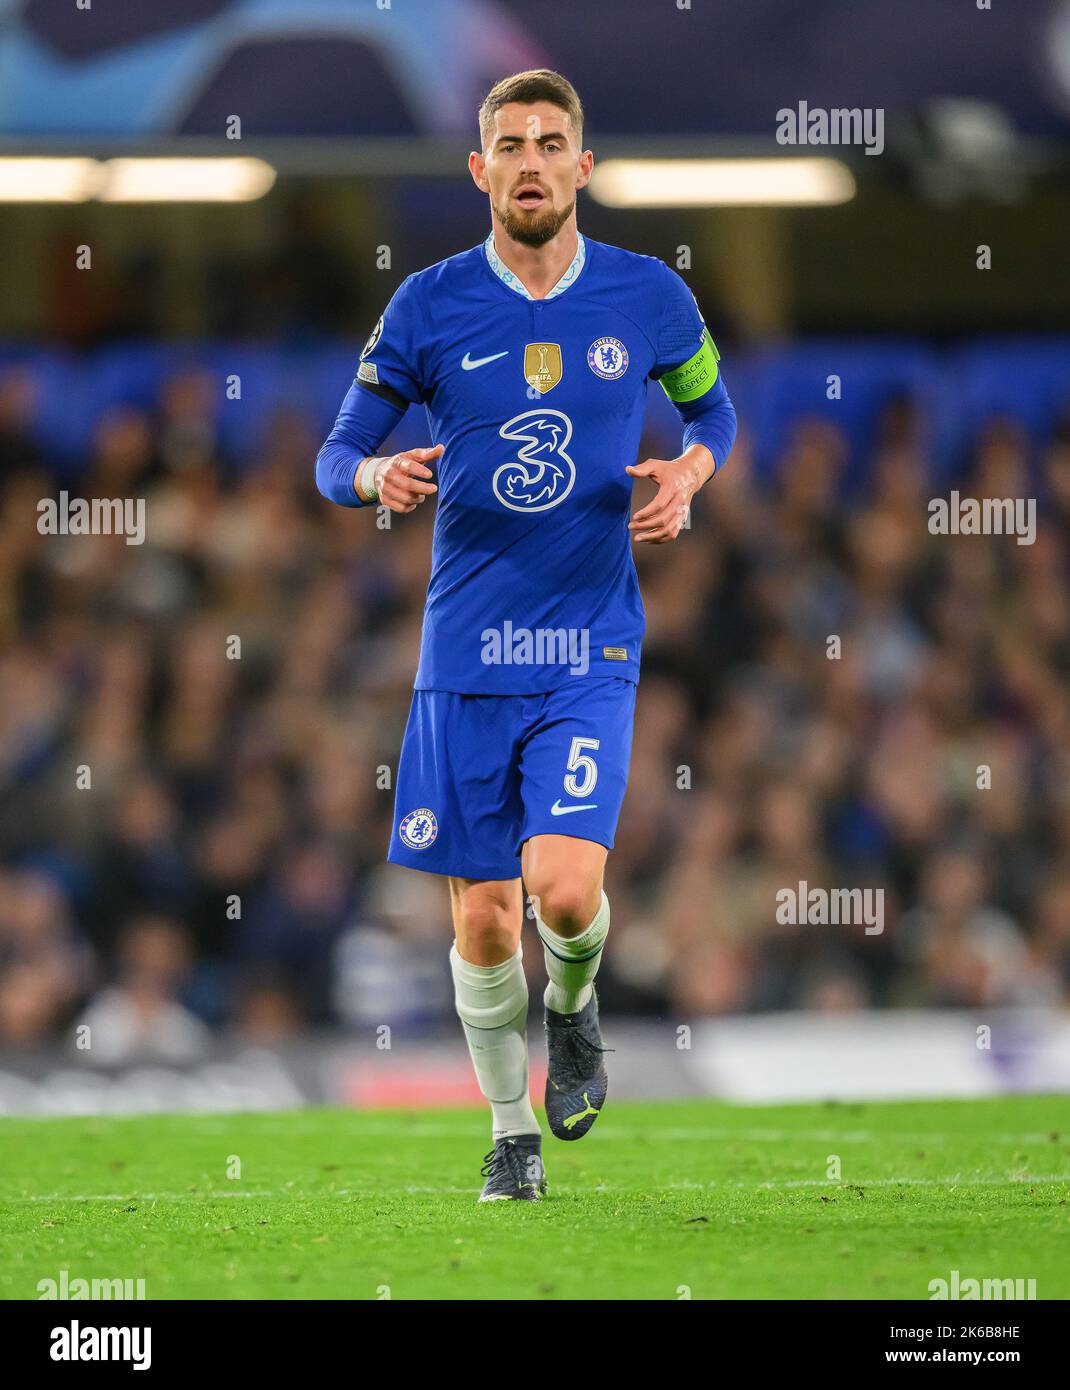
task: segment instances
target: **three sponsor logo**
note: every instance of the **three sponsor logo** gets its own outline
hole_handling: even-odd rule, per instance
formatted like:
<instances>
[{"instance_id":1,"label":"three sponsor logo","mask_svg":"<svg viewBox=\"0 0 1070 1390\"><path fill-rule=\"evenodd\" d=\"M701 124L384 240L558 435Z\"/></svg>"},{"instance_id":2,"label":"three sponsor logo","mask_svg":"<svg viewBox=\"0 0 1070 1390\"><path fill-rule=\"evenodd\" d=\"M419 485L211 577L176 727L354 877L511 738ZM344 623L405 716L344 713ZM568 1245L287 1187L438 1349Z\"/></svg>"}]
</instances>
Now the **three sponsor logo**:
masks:
<instances>
[{"instance_id":1,"label":"three sponsor logo","mask_svg":"<svg viewBox=\"0 0 1070 1390\"><path fill-rule=\"evenodd\" d=\"M492 477L492 489L499 502L511 511L542 512L558 505L571 493L576 478L576 466L566 450L574 430L570 418L559 410L535 409L520 413L501 426L498 433L502 439L519 444L515 458L497 468Z\"/></svg>"},{"instance_id":2,"label":"three sponsor logo","mask_svg":"<svg viewBox=\"0 0 1070 1390\"><path fill-rule=\"evenodd\" d=\"M571 494L576 478L576 466L566 450L574 430L570 417L560 410L532 409L512 417L498 430L501 438L521 444L514 458L498 467L492 477L492 488L498 501L509 510L523 512L543 512L559 505ZM559 384L564 374L564 359L560 344L550 342L528 343L524 349L523 374L529 388L544 396ZM618 380L628 370L629 358L626 346L617 337L603 336L591 344L586 359L592 373L604 380ZM475 366L509 353L478 359Z\"/></svg>"}]
</instances>

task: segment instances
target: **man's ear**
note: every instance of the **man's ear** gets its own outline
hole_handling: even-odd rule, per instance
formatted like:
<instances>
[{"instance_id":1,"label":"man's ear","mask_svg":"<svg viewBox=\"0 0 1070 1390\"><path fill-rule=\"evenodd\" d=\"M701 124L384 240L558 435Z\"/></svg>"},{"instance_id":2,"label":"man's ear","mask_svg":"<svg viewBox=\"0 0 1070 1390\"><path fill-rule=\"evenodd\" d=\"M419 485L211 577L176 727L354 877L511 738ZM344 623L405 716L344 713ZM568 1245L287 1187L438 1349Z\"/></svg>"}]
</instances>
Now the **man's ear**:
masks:
<instances>
[{"instance_id":1,"label":"man's ear","mask_svg":"<svg viewBox=\"0 0 1070 1390\"><path fill-rule=\"evenodd\" d=\"M485 161L481 152L473 151L469 157L468 166L472 177L477 186L485 193L489 193L489 184L486 177L485 166Z\"/></svg>"},{"instance_id":2,"label":"man's ear","mask_svg":"<svg viewBox=\"0 0 1070 1390\"><path fill-rule=\"evenodd\" d=\"M590 180L594 164L594 158L592 150L586 150L581 156L578 168L576 185L577 189L585 187Z\"/></svg>"}]
</instances>

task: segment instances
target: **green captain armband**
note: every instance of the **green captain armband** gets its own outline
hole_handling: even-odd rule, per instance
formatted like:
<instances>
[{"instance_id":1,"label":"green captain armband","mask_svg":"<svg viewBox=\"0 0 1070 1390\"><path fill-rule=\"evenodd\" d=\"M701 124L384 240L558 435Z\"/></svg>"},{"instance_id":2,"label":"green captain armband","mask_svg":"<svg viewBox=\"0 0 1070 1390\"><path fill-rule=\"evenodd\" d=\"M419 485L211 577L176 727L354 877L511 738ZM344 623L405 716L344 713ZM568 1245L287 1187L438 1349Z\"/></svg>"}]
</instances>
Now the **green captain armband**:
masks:
<instances>
[{"instance_id":1,"label":"green captain armband","mask_svg":"<svg viewBox=\"0 0 1070 1390\"><path fill-rule=\"evenodd\" d=\"M670 400L680 403L693 401L705 394L716 382L718 374L719 352L707 328L704 329L701 345L694 355L679 367L663 375L659 382Z\"/></svg>"}]
</instances>

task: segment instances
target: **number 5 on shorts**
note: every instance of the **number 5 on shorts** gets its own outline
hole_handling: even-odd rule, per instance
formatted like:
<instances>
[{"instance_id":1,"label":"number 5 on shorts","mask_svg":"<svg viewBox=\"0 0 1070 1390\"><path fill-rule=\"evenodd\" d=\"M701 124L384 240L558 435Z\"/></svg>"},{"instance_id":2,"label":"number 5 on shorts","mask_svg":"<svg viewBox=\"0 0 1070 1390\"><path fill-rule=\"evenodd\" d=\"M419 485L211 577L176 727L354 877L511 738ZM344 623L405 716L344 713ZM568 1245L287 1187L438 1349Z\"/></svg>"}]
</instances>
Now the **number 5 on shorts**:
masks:
<instances>
[{"instance_id":1,"label":"number 5 on shorts","mask_svg":"<svg viewBox=\"0 0 1070 1390\"><path fill-rule=\"evenodd\" d=\"M573 738L567 762L568 772L564 778L564 787L567 793L573 797L582 798L591 794L597 782L598 770L594 759L585 753L585 749L599 750L600 740L593 738L577 736ZM582 778L578 779L574 774L582 770Z\"/></svg>"}]
</instances>

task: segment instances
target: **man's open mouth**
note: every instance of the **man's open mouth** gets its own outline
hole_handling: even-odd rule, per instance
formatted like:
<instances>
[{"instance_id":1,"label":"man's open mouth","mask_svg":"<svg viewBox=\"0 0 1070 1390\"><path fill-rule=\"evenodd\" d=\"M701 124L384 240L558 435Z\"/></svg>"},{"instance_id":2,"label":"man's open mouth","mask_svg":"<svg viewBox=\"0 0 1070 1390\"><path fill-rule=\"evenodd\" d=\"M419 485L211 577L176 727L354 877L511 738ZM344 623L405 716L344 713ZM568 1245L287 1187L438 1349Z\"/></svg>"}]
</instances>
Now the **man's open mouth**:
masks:
<instances>
[{"instance_id":1,"label":"man's open mouth","mask_svg":"<svg viewBox=\"0 0 1070 1390\"><path fill-rule=\"evenodd\" d=\"M525 208L531 210L537 209L547 201L546 194L540 189L532 184L521 187L514 196L519 203Z\"/></svg>"}]
</instances>

